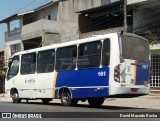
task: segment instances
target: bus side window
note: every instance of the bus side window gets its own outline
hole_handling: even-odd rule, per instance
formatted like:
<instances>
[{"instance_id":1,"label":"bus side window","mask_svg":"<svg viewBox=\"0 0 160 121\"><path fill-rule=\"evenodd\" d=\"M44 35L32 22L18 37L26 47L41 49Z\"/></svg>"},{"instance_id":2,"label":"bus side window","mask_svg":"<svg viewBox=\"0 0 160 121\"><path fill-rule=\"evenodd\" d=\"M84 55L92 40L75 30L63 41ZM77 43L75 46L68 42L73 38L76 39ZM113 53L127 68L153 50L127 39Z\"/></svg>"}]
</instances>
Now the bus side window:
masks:
<instances>
[{"instance_id":1,"label":"bus side window","mask_svg":"<svg viewBox=\"0 0 160 121\"><path fill-rule=\"evenodd\" d=\"M109 66L110 60L110 40L109 39L105 39L103 43L103 47L102 56L102 65L105 66Z\"/></svg>"},{"instance_id":2,"label":"bus side window","mask_svg":"<svg viewBox=\"0 0 160 121\"><path fill-rule=\"evenodd\" d=\"M74 70L76 68L77 52L77 47L75 44L74 46L70 46L66 47L58 48L56 52L56 69L57 71L70 70Z\"/></svg>"},{"instance_id":3,"label":"bus side window","mask_svg":"<svg viewBox=\"0 0 160 121\"><path fill-rule=\"evenodd\" d=\"M35 73L36 65L36 53L32 53L28 54L22 55L21 70L21 74L23 75L24 74L31 74Z\"/></svg>"},{"instance_id":4,"label":"bus side window","mask_svg":"<svg viewBox=\"0 0 160 121\"><path fill-rule=\"evenodd\" d=\"M78 50L79 55L78 56L78 68L81 69L88 68L92 68L99 67L100 66L101 54L101 48L102 44L101 41L95 41L97 42L92 42L84 44L80 44Z\"/></svg>"},{"instance_id":5,"label":"bus side window","mask_svg":"<svg viewBox=\"0 0 160 121\"><path fill-rule=\"evenodd\" d=\"M7 80L8 80L17 75L19 70L19 56L15 56L12 61L10 65L10 66L7 76Z\"/></svg>"},{"instance_id":6,"label":"bus side window","mask_svg":"<svg viewBox=\"0 0 160 121\"><path fill-rule=\"evenodd\" d=\"M42 51L38 53L37 64L37 71L38 73L42 73L53 72L54 70L55 55L55 50L45 50L47 51Z\"/></svg>"}]
</instances>

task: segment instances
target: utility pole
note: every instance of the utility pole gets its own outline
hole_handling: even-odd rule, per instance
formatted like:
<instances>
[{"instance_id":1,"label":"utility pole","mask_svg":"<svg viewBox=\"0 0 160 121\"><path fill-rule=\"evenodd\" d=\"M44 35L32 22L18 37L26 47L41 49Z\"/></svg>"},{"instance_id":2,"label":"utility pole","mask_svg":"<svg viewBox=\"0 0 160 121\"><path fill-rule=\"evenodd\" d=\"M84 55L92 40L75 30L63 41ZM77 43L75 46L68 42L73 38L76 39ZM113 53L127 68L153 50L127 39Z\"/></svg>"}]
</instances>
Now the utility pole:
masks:
<instances>
[{"instance_id":1,"label":"utility pole","mask_svg":"<svg viewBox=\"0 0 160 121\"><path fill-rule=\"evenodd\" d=\"M124 0L123 10L124 16L124 25L123 23L124 29L124 33L128 32L127 31L127 0Z\"/></svg>"}]
</instances>

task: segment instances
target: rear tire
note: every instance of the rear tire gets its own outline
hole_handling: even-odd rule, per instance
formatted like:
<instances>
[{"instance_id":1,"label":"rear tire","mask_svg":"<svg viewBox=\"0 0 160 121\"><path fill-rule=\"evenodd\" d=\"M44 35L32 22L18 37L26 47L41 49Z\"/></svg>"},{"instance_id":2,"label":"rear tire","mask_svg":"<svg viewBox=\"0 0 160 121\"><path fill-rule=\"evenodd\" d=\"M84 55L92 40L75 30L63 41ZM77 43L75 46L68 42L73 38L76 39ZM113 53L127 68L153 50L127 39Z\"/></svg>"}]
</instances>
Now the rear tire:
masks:
<instances>
[{"instance_id":1,"label":"rear tire","mask_svg":"<svg viewBox=\"0 0 160 121\"><path fill-rule=\"evenodd\" d=\"M62 105L67 106L73 106L77 104L78 102L78 100L77 99L73 99L72 100L71 95L69 91L64 91L63 93L62 91L61 97L61 101Z\"/></svg>"},{"instance_id":2,"label":"rear tire","mask_svg":"<svg viewBox=\"0 0 160 121\"><path fill-rule=\"evenodd\" d=\"M102 97L98 98L92 98L88 99L88 104L89 102L90 106L95 107L100 107L104 102L104 98Z\"/></svg>"},{"instance_id":3,"label":"rear tire","mask_svg":"<svg viewBox=\"0 0 160 121\"><path fill-rule=\"evenodd\" d=\"M20 103L21 102L21 98L20 100L18 92L16 92L12 95L12 99L13 103Z\"/></svg>"}]
</instances>

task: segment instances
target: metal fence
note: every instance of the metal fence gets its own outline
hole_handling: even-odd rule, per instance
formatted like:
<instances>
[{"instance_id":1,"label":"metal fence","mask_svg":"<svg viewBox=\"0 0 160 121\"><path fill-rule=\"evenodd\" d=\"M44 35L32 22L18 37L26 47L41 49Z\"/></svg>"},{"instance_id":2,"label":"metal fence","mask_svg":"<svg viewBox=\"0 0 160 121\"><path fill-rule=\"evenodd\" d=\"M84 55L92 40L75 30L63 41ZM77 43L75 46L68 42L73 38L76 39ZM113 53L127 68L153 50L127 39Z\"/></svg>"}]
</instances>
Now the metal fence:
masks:
<instances>
[{"instance_id":1,"label":"metal fence","mask_svg":"<svg viewBox=\"0 0 160 121\"><path fill-rule=\"evenodd\" d=\"M153 87L160 87L160 55L152 55L151 58L151 65L152 73L150 86Z\"/></svg>"}]
</instances>

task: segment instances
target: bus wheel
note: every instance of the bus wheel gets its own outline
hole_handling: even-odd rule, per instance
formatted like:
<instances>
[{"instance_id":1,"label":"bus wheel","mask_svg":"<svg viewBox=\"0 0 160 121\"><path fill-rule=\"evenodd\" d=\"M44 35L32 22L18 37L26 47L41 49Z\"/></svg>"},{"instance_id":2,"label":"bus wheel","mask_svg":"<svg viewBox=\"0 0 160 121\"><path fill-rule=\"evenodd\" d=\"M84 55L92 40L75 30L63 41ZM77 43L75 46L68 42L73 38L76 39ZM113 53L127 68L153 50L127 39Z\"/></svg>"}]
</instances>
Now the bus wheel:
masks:
<instances>
[{"instance_id":1,"label":"bus wheel","mask_svg":"<svg viewBox=\"0 0 160 121\"><path fill-rule=\"evenodd\" d=\"M49 102L50 100L51 102L51 99L47 99L43 98L45 99L41 99L43 103L44 104L48 104Z\"/></svg>"},{"instance_id":2,"label":"bus wheel","mask_svg":"<svg viewBox=\"0 0 160 121\"><path fill-rule=\"evenodd\" d=\"M69 91L64 91L63 93L62 91L61 97L61 101L62 105L67 106L72 106L77 104L78 102L78 100L77 99L73 99L72 100L71 95Z\"/></svg>"},{"instance_id":3,"label":"bus wheel","mask_svg":"<svg viewBox=\"0 0 160 121\"><path fill-rule=\"evenodd\" d=\"M90 106L94 107L98 107L102 105L104 101L104 98L102 97L98 98L89 98L88 100L88 104L89 102Z\"/></svg>"},{"instance_id":4,"label":"bus wheel","mask_svg":"<svg viewBox=\"0 0 160 121\"><path fill-rule=\"evenodd\" d=\"M18 92L16 92L12 95L12 99L13 103L20 103L21 102L21 98L20 100Z\"/></svg>"}]
</instances>

